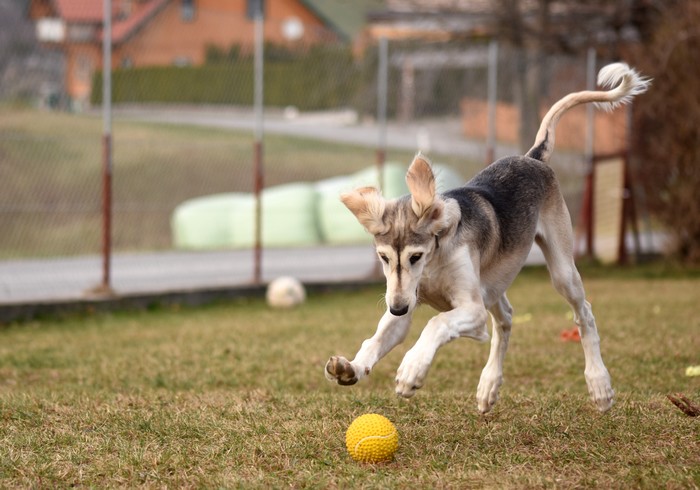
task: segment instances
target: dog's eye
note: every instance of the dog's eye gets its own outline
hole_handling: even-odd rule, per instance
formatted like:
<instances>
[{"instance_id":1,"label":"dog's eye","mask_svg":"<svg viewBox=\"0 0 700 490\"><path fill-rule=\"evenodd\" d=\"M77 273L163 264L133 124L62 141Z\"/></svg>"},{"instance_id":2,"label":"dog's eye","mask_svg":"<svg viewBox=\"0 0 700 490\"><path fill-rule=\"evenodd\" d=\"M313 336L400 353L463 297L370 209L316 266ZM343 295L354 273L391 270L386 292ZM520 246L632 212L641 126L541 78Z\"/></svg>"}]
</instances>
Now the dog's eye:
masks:
<instances>
[{"instance_id":1,"label":"dog's eye","mask_svg":"<svg viewBox=\"0 0 700 490\"><path fill-rule=\"evenodd\" d=\"M409 260L412 265L416 263L422 258L423 254L421 253L416 253L412 255L411 256Z\"/></svg>"},{"instance_id":2,"label":"dog's eye","mask_svg":"<svg viewBox=\"0 0 700 490\"><path fill-rule=\"evenodd\" d=\"M384 254L379 254L380 259L384 262L388 264L389 262L389 261L388 257Z\"/></svg>"}]
</instances>

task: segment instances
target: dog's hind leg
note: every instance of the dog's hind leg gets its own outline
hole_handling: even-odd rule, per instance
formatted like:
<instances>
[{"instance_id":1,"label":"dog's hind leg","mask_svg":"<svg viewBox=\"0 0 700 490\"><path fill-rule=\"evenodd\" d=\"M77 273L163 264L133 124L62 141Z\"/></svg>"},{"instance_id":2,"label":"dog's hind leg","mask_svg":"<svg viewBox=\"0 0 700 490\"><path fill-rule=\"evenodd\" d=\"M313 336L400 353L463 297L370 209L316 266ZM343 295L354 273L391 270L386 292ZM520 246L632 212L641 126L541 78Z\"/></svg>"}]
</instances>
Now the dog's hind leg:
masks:
<instances>
[{"instance_id":1,"label":"dog's hind leg","mask_svg":"<svg viewBox=\"0 0 700 490\"><path fill-rule=\"evenodd\" d=\"M482 371L477 391L477 405L480 413L486 413L492 409L498 398L499 390L503 380L503 364L508 346L512 325L512 317L513 309L507 298L505 293L494 306L489 309L492 317L492 336L490 352L488 360Z\"/></svg>"},{"instance_id":2,"label":"dog's hind leg","mask_svg":"<svg viewBox=\"0 0 700 490\"><path fill-rule=\"evenodd\" d=\"M600 350L600 340L590 303L586 301L584 288L573 258L573 236L569 214L561 198L555 205L543 210L538 228L537 242L544 254L554 287L568 302L573 309L575 322L578 327L585 358L584 373L590 395L600 412L604 412L612 407L614 393L608 371L603 362Z\"/></svg>"}]
</instances>

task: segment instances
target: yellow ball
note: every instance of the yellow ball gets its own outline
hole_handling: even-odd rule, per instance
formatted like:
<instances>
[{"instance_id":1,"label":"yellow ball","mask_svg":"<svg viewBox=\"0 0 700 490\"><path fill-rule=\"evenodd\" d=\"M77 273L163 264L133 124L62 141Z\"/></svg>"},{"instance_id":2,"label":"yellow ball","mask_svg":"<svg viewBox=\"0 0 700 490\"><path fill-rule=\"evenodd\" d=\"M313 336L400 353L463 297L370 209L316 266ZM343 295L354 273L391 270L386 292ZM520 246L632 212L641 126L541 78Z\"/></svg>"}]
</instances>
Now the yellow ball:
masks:
<instances>
[{"instance_id":1,"label":"yellow ball","mask_svg":"<svg viewBox=\"0 0 700 490\"><path fill-rule=\"evenodd\" d=\"M397 429L390 420L380 414L365 414L355 419L348 428L346 432L346 448L355 461L375 463L391 460L398 447L399 438Z\"/></svg>"}]
</instances>

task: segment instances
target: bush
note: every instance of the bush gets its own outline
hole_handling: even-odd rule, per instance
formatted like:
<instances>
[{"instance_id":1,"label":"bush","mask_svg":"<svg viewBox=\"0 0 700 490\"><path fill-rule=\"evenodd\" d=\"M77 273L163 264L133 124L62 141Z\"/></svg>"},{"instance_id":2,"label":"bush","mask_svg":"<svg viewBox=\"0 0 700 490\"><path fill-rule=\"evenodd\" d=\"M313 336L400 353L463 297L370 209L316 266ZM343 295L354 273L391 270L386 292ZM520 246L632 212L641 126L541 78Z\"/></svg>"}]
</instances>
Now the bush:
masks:
<instances>
[{"instance_id":1,"label":"bush","mask_svg":"<svg viewBox=\"0 0 700 490\"><path fill-rule=\"evenodd\" d=\"M248 105L253 104L254 80L253 58L249 55L243 56L235 47L227 53L216 48L208 48L207 53L208 64L187 67L165 66L121 69L115 70L112 75L113 103L131 102L136 103L151 102L164 103L223 104ZM299 54L268 46L264 77L265 105L274 106L294 105L302 110L315 110L354 105L361 81L361 70L353 60L349 49L344 47L315 47ZM94 76L91 100L92 104L101 104L102 92L102 72Z\"/></svg>"}]
</instances>

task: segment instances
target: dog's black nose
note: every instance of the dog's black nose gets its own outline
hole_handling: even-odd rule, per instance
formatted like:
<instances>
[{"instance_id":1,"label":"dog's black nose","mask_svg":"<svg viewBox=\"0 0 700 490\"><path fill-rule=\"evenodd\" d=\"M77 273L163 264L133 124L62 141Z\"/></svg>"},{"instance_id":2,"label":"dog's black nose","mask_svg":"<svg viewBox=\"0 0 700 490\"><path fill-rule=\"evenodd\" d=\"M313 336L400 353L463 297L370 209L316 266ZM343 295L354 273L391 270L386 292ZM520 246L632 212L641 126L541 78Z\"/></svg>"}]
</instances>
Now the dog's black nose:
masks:
<instances>
[{"instance_id":1,"label":"dog's black nose","mask_svg":"<svg viewBox=\"0 0 700 490\"><path fill-rule=\"evenodd\" d=\"M391 314L395 316L401 316L405 315L408 311L408 305L400 309L396 309L392 307L389 308Z\"/></svg>"}]
</instances>

